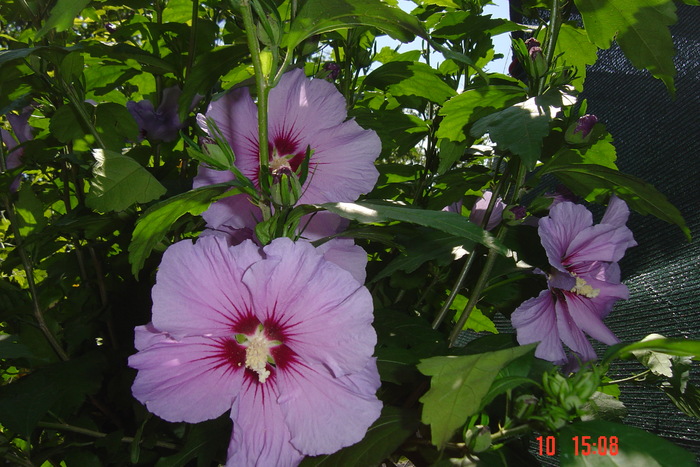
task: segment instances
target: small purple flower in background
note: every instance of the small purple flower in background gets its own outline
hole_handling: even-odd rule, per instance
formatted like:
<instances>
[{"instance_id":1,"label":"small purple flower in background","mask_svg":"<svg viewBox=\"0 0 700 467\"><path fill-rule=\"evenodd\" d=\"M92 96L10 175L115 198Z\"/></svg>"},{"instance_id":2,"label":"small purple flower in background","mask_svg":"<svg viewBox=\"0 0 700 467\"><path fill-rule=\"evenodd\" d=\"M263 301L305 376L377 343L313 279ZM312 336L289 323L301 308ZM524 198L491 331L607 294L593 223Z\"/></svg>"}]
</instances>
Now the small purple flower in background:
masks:
<instances>
[{"instance_id":1,"label":"small purple flower in background","mask_svg":"<svg viewBox=\"0 0 700 467\"><path fill-rule=\"evenodd\" d=\"M485 215L492 198L492 191L485 191L483 195L474 205L470 213L469 220L474 223L480 226L483 224ZM499 196L496 201L484 230L491 230L497 226L502 220L504 210L506 205Z\"/></svg>"},{"instance_id":2,"label":"small purple flower in background","mask_svg":"<svg viewBox=\"0 0 700 467\"><path fill-rule=\"evenodd\" d=\"M135 344L139 352L129 358L129 365L138 371L132 390L135 397L146 405L149 410L168 421L195 423L214 418L229 410L233 423L233 432L228 451L227 466L295 466L307 455L329 454L361 440L369 427L379 416L382 404L374 395L380 384L376 361L372 356L377 336L371 325L373 305L369 292L346 271L328 261L308 242L277 238L261 250L249 240L231 248L223 238L202 237L194 244L186 240L173 245L164 254L153 291L153 322L136 328Z\"/></svg>"},{"instance_id":3,"label":"small purple flower in background","mask_svg":"<svg viewBox=\"0 0 700 467\"><path fill-rule=\"evenodd\" d=\"M580 132L583 138L587 137L592 130L595 125L598 121L597 116L590 114L586 114L581 116L577 122L576 126L573 132L575 134Z\"/></svg>"},{"instance_id":4,"label":"small purple flower in background","mask_svg":"<svg viewBox=\"0 0 700 467\"><path fill-rule=\"evenodd\" d=\"M555 188L554 192L547 192L544 196L553 200L550 206L550 209L556 205L563 202L569 202L576 203L579 199L569 188L562 184L558 184Z\"/></svg>"},{"instance_id":5,"label":"small purple flower in background","mask_svg":"<svg viewBox=\"0 0 700 467\"><path fill-rule=\"evenodd\" d=\"M32 139L32 128L28 123L34 109L31 105L23 108L19 115L8 113L6 116L15 136L5 129L0 129L0 137L7 148L5 164L7 169L10 170L19 167L22 163L24 149L17 146ZM20 180L18 176L12 183L10 187L10 192L16 192L19 186Z\"/></svg>"},{"instance_id":6,"label":"small purple flower in background","mask_svg":"<svg viewBox=\"0 0 700 467\"><path fill-rule=\"evenodd\" d=\"M562 202L551 208L549 216L541 219L539 223L539 235L552 269L548 275L548 288L537 297L527 300L514 311L511 317L512 324L516 328L518 342L522 345L539 342L535 355L540 358L561 364L567 361L562 342L585 361L596 359L596 354L584 333L610 346L619 341L601 320L608 315L617 300L629 298L628 288L620 282L620 271L617 263L628 248L636 245L632 233L625 225L629 215L629 210L625 202L613 196L600 223L593 226L592 214L583 206L568 202Z\"/></svg>"},{"instance_id":7,"label":"small purple flower in background","mask_svg":"<svg viewBox=\"0 0 700 467\"><path fill-rule=\"evenodd\" d=\"M127 102L126 107L136 121L140 129L140 139L148 139L154 141L170 142L178 138L178 134L184 125L180 120L178 114L178 100L181 94L181 91L178 87L174 86L163 90L163 97L158 109L155 109L152 102L148 100L144 100L137 102L131 101Z\"/></svg>"},{"instance_id":8,"label":"small purple flower in background","mask_svg":"<svg viewBox=\"0 0 700 467\"><path fill-rule=\"evenodd\" d=\"M378 177L374 162L381 151L381 141L374 131L362 129L354 120L347 120L345 100L332 83L320 79L308 80L301 69L287 72L270 92L268 110L270 169L274 170L285 167L296 173L304 158L308 147L313 151L309 163L309 172L297 204L312 204L330 202L351 202L373 189ZM240 171L257 185L259 174L257 108L246 87L229 93L209 106L206 116L215 122L231 146L236 157L235 164ZM260 216L260 210L250 202L247 195L234 195L215 202L203 215L208 227L250 228ZM194 181L194 188L233 180L233 174L226 171L219 171L200 166L198 174ZM198 123L207 130L205 116L199 114Z\"/></svg>"}]
</instances>

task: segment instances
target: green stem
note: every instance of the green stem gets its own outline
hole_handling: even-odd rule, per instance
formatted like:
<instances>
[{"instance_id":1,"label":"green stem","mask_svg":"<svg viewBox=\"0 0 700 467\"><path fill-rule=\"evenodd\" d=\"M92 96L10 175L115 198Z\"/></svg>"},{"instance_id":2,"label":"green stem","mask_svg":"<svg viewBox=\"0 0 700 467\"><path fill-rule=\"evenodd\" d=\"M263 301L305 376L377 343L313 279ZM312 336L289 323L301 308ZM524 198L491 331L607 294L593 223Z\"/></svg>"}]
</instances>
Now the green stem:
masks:
<instances>
[{"instance_id":1,"label":"green stem","mask_svg":"<svg viewBox=\"0 0 700 467\"><path fill-rule=\"evenodd\" d=\"M253 19L252 9L249 0L241 0L240 5L248 44L251 55L255 76L256 88L257 93L259 153L260 159L259 182L264 194L269 191L269 161L268 134L268 96L269 90L267 78L264 74L262 63L260 56L260 45L256 36L256 28Z\"/></svg>"},{"instance_id":2,"label":"green stem","mask_svg":"<svg viewBox=\"0 0 700 467\"><path fill-rule=\"evenodd\" d=\"M186 63L184 75L186 79L188 77L193 65L196 45L197 32L198 18L198 14L199 0L193 0L192 12L191 16L192 20L192 25L191 27L187 61Z\"/></svg>"},{"instance_id":3,"label":"green stem","mask_svg":"<svg viewBox=\"0 0 700 467\"><path fill-rule=\"evenodd\" d=\"M562 22L562 17L560 4L560 0L552 0L552 6L550 20L550 24L548 28L545 49L546 64L548 65L548 69L551 68L555 50L557 40ZM546 73L545 76L540 77L538 84L538 95L542 95L544 92L546 81Z\"/></svg>"},{"instance_id":4,"label":"green stem","mask_svg":"<svg viewBox=\"0 0 700 467\"><path fill-rule=\"evenodd\" d=\"M486 261L479 277L471 293L467 304L457 323L453 329L449 339L449 346L453 348L463 327L472 311L481 297L481 294L487 282L496 259L499 254L496 250L491 249L488 253ZM507 228L502 225L496 237L499 242L504 239Z\"/></svg>"},{"instance_id":5,"label":"green stem","mask_svg":"<svg viewBox=\"0 0 700 467\"><path fill-rule=\"evenodd\" d=\"M87 113L83 104L72 85L66 82L61 78L62 87L63 87L67 95L69 101L90 132L93 136L98 146L103 149L107 149L104 142L94 126L90 117Z\"/></svg>"},{"instance_id":6,"label":"green stem","mask_svg":"<svg viewBox=\"0 0 700 467\"><path fill-rule=\"evenodd\" d=\"M61 431L67 431L92 437L97 438L103 438L108 436L108 434L81 427L70 425L63 423L39 422L36 426ZM176 444L159 441L155 441L154 446L161 447L173 450L177 450L181 448ZM122 437L121 441L125 443L131 443L134 441L134 437Z\"/></svg>"},{"instance_id":7,"label":"green stem","mask_svg":"<svg viewBox=\"0 0 700 467\"><path fill-rule=\"evenodd\" d=\"M651 373L651 369L647 369L647 370L632 376L616 380L613 380L606 382L601 383L601 386L606 386L616 384L637 380Z\"/></svg>"},{"instance_id":8,"label":"green stem","mask_svg":"<svg viewBox=\"0 0 700 467\"><path fill-rule=\"evenodd\" d=\"M462 287L466 279L467 275L473 264L476 256L474 249L469 255L451 291L450 295L443 305L440 311L434 320L432 326L433 329L437 329L444 320L451 306Z\"/></svg>"},{"instance_id":9,"label":"green stem","mask_svg":"<svg viewBox=\"0 0 700 467\"><path fill-rule=\"evenodd\" d=\"M31 295L34 314L35 318L40 329L53 349L61 360L67 361L69 358L67 354L63 349L48 327L45 320L43 311L39 302L38 289L34 280L32 263L23 246L23 240L18 227L17 220L14 210L14 206L10 202L7 196L3 196L5 211L10 223L15 238L16 248L19 254L25 273L29 290Z\"/></svg>"},{"instance_id":10,"label":"green stem","mask_svg":"<svg viewBox=\"0 0 700 467\"><path fill-rule=\"evenodd\" d=\"M503 439L520 436L528 433L532 431L529 425L521 425L510 429L502 429L495 433L491 437L492 443L495 443Z\"/></svg>"}]
</instances>

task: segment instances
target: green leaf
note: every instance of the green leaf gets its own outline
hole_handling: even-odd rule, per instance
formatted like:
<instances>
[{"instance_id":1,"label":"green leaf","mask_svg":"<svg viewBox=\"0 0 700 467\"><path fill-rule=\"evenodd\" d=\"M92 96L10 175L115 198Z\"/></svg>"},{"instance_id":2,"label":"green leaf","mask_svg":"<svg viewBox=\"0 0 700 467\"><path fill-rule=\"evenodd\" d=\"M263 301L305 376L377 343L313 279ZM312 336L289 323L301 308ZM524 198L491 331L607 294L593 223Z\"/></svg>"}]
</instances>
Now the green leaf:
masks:
<instances>
[{"instance_id":1,"label":"green leaf","mask_svg":"<svg viewBox=\"0 0 700 467\"><path fill-rule=\"evenodd\" d=\"M72 27L74 19L90 2L90 0L58 0L52 9L49 17L41 28L35 35L35 41L37 41L52 29L54 29L58 32L64 31Z\"/></svg>"},{"instance_id":2,"label":"green leaf","mask_svg":"<svg viewBox=\"0 0 700 467\"><path fill-rule=\"evenodd\" d=\"M22 187L19 192L18 200L15 205L15 209L17 216L17 220L20 236L25 237L31 234L39 232L46 226L47 222L44 216L44 206L33 191L31 184L25 183Z\"/></svg>"},{"instance_id":3,"label":"green leaf","mask_svg":"<svg viewBox=\"0 0 700 467\"><path fill-rule=\"evenodd\" d=\"M0 359L11 359L28 357L32 357L35 355L31 352L30 348L20 342L16 336L4 334L6 335L0 335Z\"/></svg>"},{"instance_id":4,"label":"green leaf","mask_svg":"<svg viewBox=\"0 0 700 467\"><path fill-rule=\"evenodd\" d=\"M613 358L625 358L634 355L634 351L649 350L682 357L691 357L695 360L700 360L700 340L663 338L659 339L645 340L629 344L621 343L610 347L606 352L603 359L603 364L608 364Z\"/></svg>"},{"instance_id":5,"label":"green leaf","mask_svg":"<svg viewBox=\"0 0 700 467\"><path fill-rule=\"evenodd\" d=\"M466 140L465 128L480 119L514 104L526 97L526 91L520 87L503 85L491 85L475 89L470 89L451 99L440 109L439 114L444 117L436 134L437 138L444 138L458 142Z\"/></svg>"},{"instance_id":6,"label":"green leaf","mask_svg":"<svg viewBox=\"0 0 700 467\"><path fill-rule=\"evenodd\" d=\"M627 410L623 403L618 398L600 391L596 391L581 409L587 413L581 416L582 421L597 420L620 421L627 415Z\"/></svg>"},{"instance_id":7,"label":"green leaf","mask_svg":"<svg viewBox=\"0 0 700 467\"><path fill-rule=\"evenodd\" d=\"M61 142L66 143L84 137L87 133L83 127L81 118L77 114L74 108L70 105L64 105L58 108L50 120L49 128L52 134ZM83 104L89 116L94 110L93 106L87 104Z\"/></svg>"},{"instance_id":8,"label":"green leaf","mask_svg":"<svg viewBox=\"0 0 700 467\"><path fill-rule=\"evenodd\" d=\"M307 0L300 9L291 26L290 31L286 38L285 46L290 49L295 47L307 38L322 33L362 25L375 27L395 39L405 42L411 42L415 36L426 37L426 33L418 19L396 7L391 6L379 0Z\"/></svg>"},{"instance_id":9,"label":"green leaf","mask_svg":"<svg viewBox=\"0 0 700 467\"><path fill-rule=\"evenodd\" d=\"M506 253L506 248L489 233L459 214L450 212L426 210L403 206L382 204L365 201L354 203L327 203L319 206L346 218L356 220L362 223L373 223L393 221L398 221L414 223L446 232L458 237L462 237L472 241L480 243L502 254Z\"/></svg>"},{"instance_id":10,"label":"green leaf","mask_svg":"<svg viewBox=\"0 0 700 467\"><path fill-rule=\"evenodd\" d=\"M691 233L678 209L670 203L664 195L658 191L650 184L636 177L603 166L592 164L574 164L549 168L546 173L553 173L577 194L589 200L595 199L597 193L596 189L612 190L621 198L625 200L630 207L641 214L651 214L660 219L678 226L690 241ZM583 192L581 187L586 188Z\"/></svg>"},{"instance_id":11,"label":"green leaf","mask_svg":"<svg viewBox=\"0 0 700 467\"><path fill-rule=\"evenodd\" d=\"M179 117L181 121L185 121L188 114L197 95L206 95L209 91L220 78L236 66L242 58L247 56L248 50L246 45L227 45L209 51L198 56L196 62L188 75L181 95L179 99Z\"/></svg>"},{"instance_id":12,"label":"green leaf","mask_svg":"<svg viewBox=\"0 0 700 467\"><path fill-rule=\"evenodd\" d=\"M474 308L468 317L467 321L464 325L463 330L471 329L476 332L481 332L485 331L495 334L499 333L492 320L483 314L478 308ZM468 299L460 294L456 296L451 308L456 311L453 322L457 322L466 306Z\"/></svg>"},{"instance_id":13,"label":"green leaf","mask_svg":"<svg viewBox=\"0 0 700 467\"><path fill-rule=\"evenodd\" d=\"M422 422L431 426L433 444L441 448L449 441L456 430L466 423L467 419L481 408L482 401L487 394L499 371L511 361L533 350L536 345L530 345L474 355L434 357L422 360L418 366L419 371L427 376L432 376L430 390L420 400L423 404Z\"/></svg>"},{"instance_id":14,"label":"green leaf","mask_svg":"<svg viewBox=\"0 0 700 467\"><path fill-rule=\"evenodd\" d=\"M145 261L155 246L164 239L165 235L176 220L187 213L198 215L205 211L211 203L214 197L231 188L229 184L219 184L202 187L183 193L151 206L140 218L136 224L129 247L129 261L132 265L132 273L137 276Z\"/></svg>"},{"instance_id":15,"label":"green leaf","mask_svg":"<svg viewBox=\"0 0 700 467\"><path fill-rule=\"evenodd\" d=\"M625 425L599 420L574 423L562 428L558 437L560 456L560 463L562 467L583 467L587 466L614 467L642 466L647 467L693 467L697 465L693 454L653 434L640 429ZM582 436L589 436L591 444L596 442L596 451L583 456ZM615 455L610 455L609 450L613 437L616 437L616 444L619 452ZM598 451L604 442L607 446L608 450L604 456ZM576 455L574 442L573 438L578 440L579 448L578 455Z\"/></svg>"},{"instance_id":16,"label":"green leaf","mask_svg":"<svg viewBox=\"0 0 700 467\"><path fill-rule=\"evenodd\" d=\"M79 407L87 394L93 394L100 388L101 369L105 367L104 359L99 354L88 354L82 357L65 362L60 362L43 367L12 383L0 387L0 423L6 428L26 436L30 435L33 429L49 410L55 411L54 417L69 415Z\"/></svg>"},{"instance_id":17,"label":"green leaf","mask_svg":"<svg viewBox=\"0 0 700 467\"><path fill-rule=\"evenodd\" d=\"M124 105L110 102L100 104L95 108L95 128L100 135L107 146L115 150L119 150L124 146L125 140L137 141L140 128L133 117Z\"/></svg>"},{"instance_id":18,"label":"green leaf","mask_svg":"<svg viewBox=\"0 0 700 467\"><path fill-rule=\"evenodd\" d=\"M101 212L116 211L122 211L136 203L147 203L162 196L166 191L165 187L143 167L131 157L107 150L98 149L92 152L97 163L93 166L94 178L91 182L91 188L86 198L86 203L88 207Z\"/></svg>"},{"instance_id":19,"label":"green leaf","mask_svg":"<svg viewBox=\"0 0 700 467\"><path fill-rule=\"evenodd\" d=\"M700 389L691 383L688 383L685 388L685 392L681 392L678 388L674 387L669 384L662 384L661 388L674 404L677 407L686 414L696 418L700 418Z\"/></svg>"},{"instance_id":20,"label":"green leaf","mask_svg":"<svg viewBox=\"0 0 700 467\"><path fill-rule=\"evenodd\" d=\"M672 94L675 92L674 79L676 72L673 60L675 51L669 27L677 21L675 3L671 0L574 0L582 17L589 39L600 48L608 49L614 37L625 55L635 67L648 69L654 77L661 79Z\"/></svg>"},{"instance_id":21,"label":"green leaf","mask_svg":"<svg viewBox=\"0 0 700 467\"><path fill-rule=\"evenodd\" d=\"M457 93L441 79L432 67L420 62L393 61L379 67L368 75L364 81L364 85L388 91L394 96L415 96L424 98L432 102L441 104Z\"/></svg>"},{"instance_id":22,"label":"green leaf","mask_svg":"<svg viewBox=\"0 0 700 467\"><path fill-rule=\"evenodd\" d=\"M474 124L470 132L472 136L479 137L488 133L491 140L495 142L502 150L509 150L520 157L527 168L532 171L540 157L543 139L549 132L549 125L563 105L573 105L573 101L566 95L556 93L534 97L505 109L482 118Z\"/></svg>"},{"instance_id":23,"label":"green leaf","mask_svg":"<svg viewBox=\"0 0 700 467\"><path fill-rule=\"evenodd\" d=\"M390 406L384 406L381 416L369 428L366 435L359 443L345 448L331 455L312 457L306 458L299 467L349 467L378 465L391 454L410 436L414 433L418 426L417 414L413 411Z\"/></svg>"},{"instance_id":24,"label":"green leaf","mask_svg":"<svg viewBox=\"0 0 700 467\"><path fill-rule=\"evenodd\" d=\"M586 75L586 67L595 63L597 59L597 53L598 47L590 41L586 35L586 31L571 24L565 23L561 25L555 49L555 55L563 54L561 59L566 65L575 67L577 72L576 79L571 82L576 90L582 91Z\"/></svg>"}]
</instances>

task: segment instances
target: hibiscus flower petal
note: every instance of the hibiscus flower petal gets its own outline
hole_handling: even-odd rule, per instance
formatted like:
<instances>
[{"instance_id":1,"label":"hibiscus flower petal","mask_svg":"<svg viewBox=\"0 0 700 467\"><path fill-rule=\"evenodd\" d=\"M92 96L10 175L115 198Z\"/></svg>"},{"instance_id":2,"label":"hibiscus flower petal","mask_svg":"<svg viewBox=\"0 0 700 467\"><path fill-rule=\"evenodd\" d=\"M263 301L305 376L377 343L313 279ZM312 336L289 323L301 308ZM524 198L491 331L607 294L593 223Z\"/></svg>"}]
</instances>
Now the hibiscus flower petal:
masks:
<instances>
[{"instance_id":1,"label":"hibiscus flower petal","mask_svg":"<svg viewBox=\"0 0 700 467\"><path fill-rule=\"evenodd\" d=\"M145 404L149 411L168 421L175 422L184 421L194 423L215 418L229 410L242 384L243 372L235 370L228 362L223 353L221 340L204 337L186 337L181 340L165 339L129 357L129 366L139 370L132 388L132 392L135 398Z\"/></svg>"},{"instance_id":2,"label":"hibiscus flower petal","mask_svg":"<svg viewBox=\"0 0 700 467\"><path fill-rule=\"evenodd\" d=\"M623 257L627 248L636 245L631 230L626 227L616 227L611 224L599 224L584 229L572 239L568 247L563 260L566 266L588 261L596 261L617 262Z\"/></svg>"},{"instance_id":3,"label":"hibiscus flower petal","mask_svg":"<svg viewBox=\"0 0 700 467\"><path fill-rule=\"evenodd\" d=\"M555 309L554 299L551 292L547 289L540 293L538 297L532 298L522 303L511 315L511 322L517 332L517 340L522 345L539 342L535 355L539 358L555 362L564 361L566 357L559 336L557 325L557 315Z\"/></svg>"},{"instance_id":4,"label":"hibiscus flower petal","mask_svg":"<svg viewBox=\"0 0 700 467\"><path fill-rule=\"evenodd\" d=\"M366 288L352 278L349 272L326 260L310 243L302 241L294 242L286 238L278 238L264 248L267 259L251 266L244 274L243 281L250 288L254 304L253 309L261 321L272 321L285 328L285 344L304 361L324 364L337 376L362 370L367 360L373 353L377 335L371 325L373 318L372 298Z\"/></svg>"},{"instance_id":5,"label":"hibiscus flower petal","mask_svg":"<svg viewBox=\"0 0 700 467\"><path fill-rule=\"evenodd\" d=\"M593 338L608 345L613 345L619 341L612 331L602 322L602 318L599 312L599 306L594 300L572 294L566 294L569 313L574 322L575 326Z\"/></svg>"},{"instance_id":6,"label":"hibiscus flower petal","mask_svg":"<svg viewBox=\"0 0 700 467\"><path fill-rule=\"evenodd\" d=\"M560 261L565 257L568 247L576 236L583 230L593 225L592 214L584 206L568 202L561 202L550 209L549 216L540 219L538 232L543 246L547 254L550 264L560 270L566 271Z\"/></svg>"},{"instance_id":7,"label":"hibiscus flower petal","mask_svg":"<svg viewBox=\"0 0 700 467\"><path fill-rule=\"evenodd\" d=\"M153 304L153 324L158 330L168 332L176 338L188 335L215 335L222 336L230 334L232 324L240 317L246 313L249 302L247 289L240 283L243 270L261 258L257 247L249 240L236 247L228 247L226 240L215 236L208 236L199 239L194 245L189 239L179 242L169 247L164 254L152 292Z\"/></svg>"},{"instance_id":8,"label":"hibiscus flower petal","mask_svg":"<svg viewBox=\"0 0 700 467\"><path fill-rule=\"evenodd\" d=\"M304 456L290 443L291 435L284 418L278 399L276 387L270 384L259 384L252 380L245 380L243 388L234 402L231 412L231 417L233 421L233 433L228 449L227 467L247 466L252 467L290 467L298 465Z\"/></svg>"},{"instance_id":9,"label":"hibiscus flower petal","mask_svg":"<svg viewBox=\"0 0 700 467\"><path fill-rule=\"evenodd\" d=\"M368 427L380 416L382 404L374 395L380 383L375 360L371 358L365 367L361 372L345 377L335 378L322 366L296 366L290 371L282 371L278 373L280 392L279 402L282 407L286 421L292 433L291 443L300 451L308 455L330 454L343 447L357 443L365 436Z\"/></svg>"},{"instance_id":10,"label":"hibiscus flower petal","mask_svg":"<svg viewBox=\"0 0 700 467\"><path fill-rule=\"evenodd\" d=\"M305 139L314 151L310 162L309 177L303 187L303 193L299 201L300 204L312 204L330 202L354 202L359 196L372 190L379 175L374 163L381 150L381 141L374 131L362 129L353 119L328 129L313 132Z\"/></svg>"},{"instance_id":11,"label":"hibiscus flower petal","mask_svg":"<svg viewBox=\"0 0 700 467\"><path fill-rule=\"evenodd\" d=\"M342 123L346 117L346 103L342 95L337 90L333 84L324 80L308 79L302 69L295 69L284 74L277 85L270 91L268 103L269 129L271 140L274 136L287 135L295 136L300 134L313 135L319 131Z\"/></svg>"},{"instance_id":12,"label":"hibiscus flower petal","mask_svg":"<svg viewBox=\"0 0 700 467\"><path fill-rule=\"evenodd\" d=\"M316 248L321 252L326 260L336 264L351 273L353 277L358 283L363 284L366 278L367 253L351 239L345 238L334 238Z\"/></svg>"},{"instance_id":13,"label":"hibiscus flower petal","mask_svg":"<svg viewBox=\"0 0 700 467\"><path fill-rule=\"evenodd\" d=\"M563 343L576 353L580 355L583 361L587 361L596 359L596 355L591 344L582 331L577 325L573 315L581 315L586 312L586 306L582 304L577 295L573 293L563 292L563 298L556 300L554 306L556 313L556 322L559 335Z\"/></svg>"}]
</instances>

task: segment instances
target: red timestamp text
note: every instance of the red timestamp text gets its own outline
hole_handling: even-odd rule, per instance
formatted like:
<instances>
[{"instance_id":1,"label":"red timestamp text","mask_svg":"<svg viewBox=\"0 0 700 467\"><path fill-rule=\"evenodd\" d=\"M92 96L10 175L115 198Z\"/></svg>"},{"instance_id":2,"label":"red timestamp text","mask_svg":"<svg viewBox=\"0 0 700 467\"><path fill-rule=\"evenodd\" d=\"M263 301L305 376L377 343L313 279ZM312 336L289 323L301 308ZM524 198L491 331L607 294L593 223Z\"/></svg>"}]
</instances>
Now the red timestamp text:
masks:
<instances>
[{"instance_id":1,"label":"red timestamp text","mask_svg":"<svg viewBox=\"0 0 700 467\"><path fill-rule=\"evenodd\" d=\"M573 442L573 452L574 456L581 456L598 455L603 456L607 455L614 456L618 454L619 450L619 441L617 436L601 436L597 437L589 436L575 436L571 438ZM557 451L556 442L556 438L553 436L540 436L536 438L539 444L539 456L555 456Z\"/></svg>"}]
</instances>

